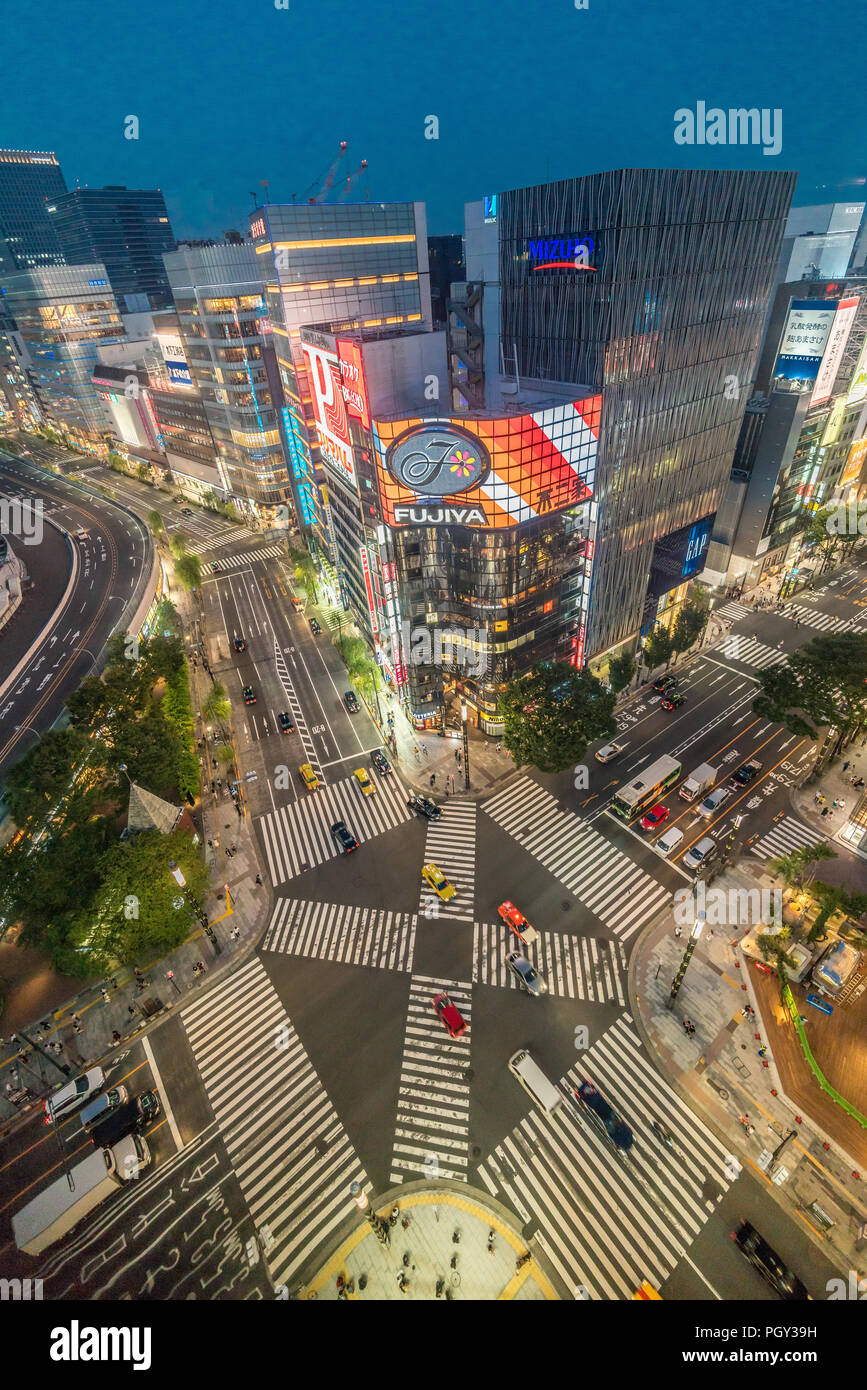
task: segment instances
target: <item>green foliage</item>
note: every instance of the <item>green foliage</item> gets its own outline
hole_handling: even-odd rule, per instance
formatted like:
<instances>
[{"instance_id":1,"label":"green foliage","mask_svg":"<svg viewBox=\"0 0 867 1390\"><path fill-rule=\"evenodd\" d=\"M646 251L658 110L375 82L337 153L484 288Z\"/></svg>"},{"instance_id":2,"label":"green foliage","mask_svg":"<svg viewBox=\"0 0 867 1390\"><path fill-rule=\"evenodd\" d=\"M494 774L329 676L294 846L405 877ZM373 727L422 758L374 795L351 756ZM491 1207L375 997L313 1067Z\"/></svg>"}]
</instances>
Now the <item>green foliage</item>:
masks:
<instances>
[{"instance_id":1,"label":"green foliage","mask_svg":"<svg viewBox=\"0 0 867 1390\"><path fill-rule=\"evenodd\" d=\"M176 532L172 537L170 541L170 550L174 559L180 559L187 551L187 546L186 539L182 533Z\"/></svg>"},{"instance_id":2,"label":"green foliage","mask_svg":"<svg viewBox=\"0 0 867 1390\"><path fill-rule=\"evenodd\" d=\"M202 703L202 714L206 722L228 725L231 715L231 704L224 686L219 682L214 682Z\"/></svg>"},{"instance_id":3,"label":"green foliage","mask_svg":"<svg viewBox=\"0 0 867 1390\"><path fill-rule=\"evenodd\" d=\"M148 514L147 521L152 532L155 537L159 537L163 535L165 531L163 519L159 511L155 510L151 510Z\"/></svg>"},{"instance_id":4,"label":"green foliage","mask_svg":"<svg viewBox=\"0 0 867 1390\"><path fill-rule=\"evenodd\" d=\"M19 829L36 829L41 825L47 814L69 790L70 772L83 758L88 748L88 739L80 730L71 727L60 731L47 731L32 749L5 773L4 797L12 818Z\"/></svg>"},{"instance_id":5,"label":"green foliage","mask_svg":"<svg viewBox=\"0 0 867 1390\"><path fill-rule=\"evenodd\" d=\"M667 630L658 626L654 631L645 638L643 646L643 656L645 664L651 671L657 667L669 661L672 654L671 638Z\"/></svg>"},{"instance_id":6,"label":"green foliage","mask_svg":"<svg viewBox=\"0 0 867 1390\"><path fill-rule=\"evenodd\" d=\"M200 557L191 553L185 553L180 558L175 560L174 569L175 576L181 587L188 591L200 587L202 578L202 563Z\"/></svg>"},{"instance_id":7,"label":"green foliage","mask_svg":"<svg viewBox=\"0 0 867 1390\"><path fill-rule=\"evenodd\" d=\"M621 654L610 659L609 664L608 680L612 690L615 694L626 688L635 674L636 666L633 654L625 649Z\"/></svg>"},{"instance_id":8,"label":"green foliage","mask_svg":"<svg viewBox=\"0 0 867 1390\"><path fill-rule=\"evenodd\" d=\"M830 918L839 912L844 912L858 919L867 911L867 894L860 892L852 892L844 885L830 885L821 880L815 880L810 887L811 894L819 906L819 911L810 929L807 940L811 942L824 940L825 934L825 927Z\"/></svg>"},{"instance_id":9,"label":"green foliage","mask_svg":"<svg viewBox=\"0 0 867 1390\"><path fill-rule=\"evenodd\" d=\"M177 786L181 797L196 796L199 786L199 765L195 750L194 721L189 686L188 667L185 659L183 665L166 681L166 689L162 704L162 712L176 732L179 744L177 771Z\"/></svg>"},{"instance_id":10,"label":"green foliage","mask_svg":"<svg viewBox=\"0 0 867 1390\"><path fill-rule=\"evenodd\" d=\"M30 838L24 838L0 851L0 901L3 917L20 924L19 944L55 951L64 942L84 904L89 903L100 882L99 861L114 833L110 818L95 817L71 826L60 836L45 836L32 854Z\"/></svg>"},{"instance_id":11,"label":"green foliage","mask_svg":"<svg viewBox=\"0 0 867 1390\"><path fill-rule=\"evenodd\" d=\"M789 853L769 861L769 867L781 876L788 887L799 887L811 881L816 871L809 867L819 861L826 861L837 857L836 852L823 842L818 843L797 848Z\"/></svg>"},{"instance_id":12,"label":"green foliage","mask_svg":"<svg viewBox=\"0 0 867 1390\"><path fill-rule=\"evenodd\" d=\"M314 602L318 602L318 595L316 585L317 572L315 562L307 549L293 548L289 546L289 558L293 565L296 581L302 584L307 594L308 599L312 598Z\"/></svg>"},{"instance_id":13,"label":"green foliage","mask_svg":"<svg viewBox=\"0 0 867 1390\"><path fill-rule=\"evenodd\" d=\"M604 691L599 681L587 671L577 671L566 663L540 664L529 672L508 682L499 699L499 709L504 721L504 743L518 765L533 763L543 772L556 773L582 761L589 741L613 736L616 727L613 715L615 700L614 693Z\"/></svg>"},{"instance_id":14,"label":"green foliage","mask_svg":"<svg viewBox=\"0 0 867 1390\"><path fill-rule=\"evenodd\" d=\"M697 590L692 593L689 600L683 604L679 612L670 635L671 649L673 653L679 653L687 650L699 639L707 624L709 613L709 602L703 587L697 585Z\"/></svg>"},{"instance_id":15,"label":"green foliage","mask_svg":"<svg viewBox=\"0 0 867 1390\"><path fill-rule=\"evenodd\" d=\"M793 734L815 740L821 727L835 726L842 734L856 729L867 720L867 635L847 632L817 636L784 660L758 673L762 690L753 703L756 715L783 724Z\"/></svg>"}]
</instances>

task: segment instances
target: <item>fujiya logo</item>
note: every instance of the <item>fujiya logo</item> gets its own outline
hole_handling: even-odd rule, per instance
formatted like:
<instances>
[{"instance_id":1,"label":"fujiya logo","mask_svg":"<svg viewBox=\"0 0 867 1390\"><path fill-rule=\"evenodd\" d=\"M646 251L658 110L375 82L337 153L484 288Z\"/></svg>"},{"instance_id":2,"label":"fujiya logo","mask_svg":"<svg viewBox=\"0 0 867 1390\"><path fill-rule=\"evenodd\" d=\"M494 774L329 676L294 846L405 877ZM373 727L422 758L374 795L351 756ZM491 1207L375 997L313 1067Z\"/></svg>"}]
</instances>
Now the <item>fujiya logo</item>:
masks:
<instances>
[{"instance_id":1,"label":"fujiya logo","mask_svg":"<svg viewBox=\"0 0 867 1390\"><path fill-rule=\"evenodd\" d=\"M406 431L396 439L389 449L386 461L389 472L397 482L419 495L441 497L462 493L478 486L486 478L489 471L489 454L479 439L448 421L440 422L423 422Z\"/></svg>"},{"instance_id":2,"label":"fujiya logo","mask_svg":"<svg viewBox=\"0 0 867 1390\"><path fill-rule=\"evenodd\" d=\"M68 1327L55 1327L51 1333L50 1359L60 1362L87 1361L124 1361L132 1363L135 1371L151 1369L151 1328L116 1327L112 1328L82 1327L77 1320L73 1320Z\"/></svg>"}]
</instances>

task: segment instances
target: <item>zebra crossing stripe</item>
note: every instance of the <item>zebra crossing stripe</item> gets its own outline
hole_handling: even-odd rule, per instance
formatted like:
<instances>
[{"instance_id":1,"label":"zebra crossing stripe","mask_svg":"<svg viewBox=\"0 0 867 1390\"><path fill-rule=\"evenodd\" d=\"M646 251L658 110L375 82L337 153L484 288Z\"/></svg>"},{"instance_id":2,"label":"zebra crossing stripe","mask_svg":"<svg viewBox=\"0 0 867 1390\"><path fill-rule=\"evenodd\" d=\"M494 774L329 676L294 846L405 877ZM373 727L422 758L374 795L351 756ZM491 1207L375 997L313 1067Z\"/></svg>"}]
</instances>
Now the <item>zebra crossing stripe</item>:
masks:
<instances>
[{"instance_id":1,"label":"zebra crossing stripe","mask_svg":"<svg viewBox=\"0 0 867 1390\"><path fill-rule=\"evenodd\" d=\"M255 958L181 1013L181 1018L213 1112L256 1227L268 1226L272 1238L266 1256L274 1283L286 1282L346 1219L346 1185L356 1180L368 1192L372 1185L259 959Z\"/></svg>"},{"instance_id":2,"label":"zebra crossing stripe","mask_svg":"<svg viewBox=\"0 0 867 1390\"><path fill-rule=\"evenodd\" d=\"M423 864L434 863L457 890L455 895L448 903L440 900L423 878L421 882L419 913L427 919L452 919L473 920L474 900L477 804L449 800L442 803L443 815L439 821L428 822Z\"/></svg>"},{"instance_id":3,"label":"zebra crossing stripe","mask_svg":"<svg viewBox=\"0 0 867 1390\"><path fill-rule=\"evenodd\" d=\"M786 817L776 825L752 847L752 853L758 857L765 858L781 856L795 849L813 845L824 842L825 838L819 831L808 827L791 817Z\"/></svg>"},{"instance_id":4,"label":"zebra crossing stripe","mask_svg":"<svg viewBox=\"0 0 867 1390\"><path fill-rule=\"evenodd\" d=\"M619 1156L589 1121L579 1104L570 1100L551 1116L533 1109L479 1167L479 1176L492 1195L511 1203L523 1223L533 1221L544 1253L570 1295L581 1285L596 1299L629 1299L645 1277L662 1283L700 1232L734 1177L724 1146L655 1071L643 1051L628 1014L624 1014L561 1083L571 1091L584 1079L592 1080L634 1132L634 1145L627 1157ZM674 1137L674 1151L662 1147L652 1132L656 1120ZM709 1172L716 1181L715 1201L705 1194Z\"/></svg>"},{"instance_id":5,"label":"zebra crossing stripe","mask_svg":"<svg viewBox=\"0 0 867 1390\"><path fill-rule=\"evenodd\" d=\"M286 663L284 654L279 644L275 638L275 662L278 676L285 693L296 728L301 738L307 760L320 780L324 782L325 778L310 734L302 707L298 698Z\"/></svg>"},{"instance_id":6,"label":"zebra crossing stripe","mask_svg":"<svg viewBox=\"0 0 867 1390\"><path fill-rule=\"evenodd\" d=\"M613 932L625 940L670 899L671 892L593 828L573 813L564 810L553 796L528 778L523 778L484 804L483 810L558 879Z\"/></svg>"},{"instance_id":7,"label":"zebra crossing stripe","mask_svg":"<svg viewBox=\"0 0 867 1390\"><path fill-rule=\"evenodd\" d=\"M418 919L415 914L381 909L295 900L281 900L276 906L260 950L377 969L407 972L411 970Z\"/></svg>"},{"instance_id":8,"label":"zebra crossing stripe","mask_svg":"<svg viewBox=\"0 0 867 1390\"><path fill-rule=\"evenodd\" d=\"M726 638L719 652L730 659L739 661L756 669L763 669L787 659L781 650L769 647L753 638L735 634Z\"/></svg>"},{"instance_id":9,"label":"zebra crossing stripe","mask_svg":"<svg viewBox=\"0 0 867 1390\"><path fill-rule=\"evenodd\" d=\"M737 621L752 611L748 606L736 601L732 601L720 609L713 610L712 618L719 618L728 619L732 621Z\"/></svg>"},{"instance_id":10,"label":"zebra crossing stripe","mask_svg":"<svg viewBox=\"0 0 867 1390\"><path fill-rule=\"evenodd\" d=\"M624 986L627 959L620 940L569 935L564 932L540 931L539 940L529 945L522 944L503 923L475 923L473 941L473 982L503 988L518 988L517 981L506 963L506 955L517 949L541 971L553 996L583 1000L590 1002L626 1005Z\"/></svg>"},{"instance_id":11,"label":"zebra crossing stripe","mask_svg":"<svg viewBox=\"0 0 867 1390\"><path fill-rule=\"evenodd\" d=\"M471 987L467 983L438 981L426 976L411 977L390 1182L397 1183L420 1176L467 1181L469 1139L469 1084L466 1076L469 1068L471 1023ZM433 997L445 989L469 1026L461 1038L452 1040L432 1007Z\"/></svg>"},{"instance_id":12,"label":"zebra crossing stripe","mask_svg":"<svg viewBox=\"0 0 867 1390\"><path fill-rule=\"evenodd\" d=\"M802 625L806 625L819 630L835 632L851 631L857 629L857 619L841 619L829 614L812 609L800 604L789 603L782 612L782 616L799 621Z\"/></svg>"},{"instance_id":13,"label":"zebra crossing stripe","mask_svg":"<svg viewBox=\"0 0 867 1390\"><path fill-rule=\"evenodd\" d=\"M339 851L331 833L331 825L342 819L360 843L377 836L410 818L405 791L398 777L394 773L376 782L377 791L371 797L364 798L356 781L352 775L336 783L305 794L298 802L286 804L259 818L257 823L262 839L271 885L276 887L309 868L337 856Z\"/></svg>"},{"instance_id":14,"label":"zebra crossing stripe","mask_svg":"<svg viewBox=\"0 0 867 1390\"><path fill-rule=\"evenodd\" d=\"M223 570L245 566L256 560L265 560L279 557L283 552L275 545L241 553L221 556L216 562Z\"/></svg>"}]
</instances>

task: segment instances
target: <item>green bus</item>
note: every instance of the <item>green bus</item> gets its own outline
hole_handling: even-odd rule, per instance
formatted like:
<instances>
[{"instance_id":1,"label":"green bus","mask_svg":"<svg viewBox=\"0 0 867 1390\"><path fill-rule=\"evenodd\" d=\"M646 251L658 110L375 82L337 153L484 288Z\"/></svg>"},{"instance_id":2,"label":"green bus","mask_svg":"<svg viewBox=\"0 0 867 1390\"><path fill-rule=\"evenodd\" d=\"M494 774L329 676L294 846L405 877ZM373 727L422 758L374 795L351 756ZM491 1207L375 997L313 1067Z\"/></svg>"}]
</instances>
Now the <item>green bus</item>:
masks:
<instances>
[{"instance_id":1,"label":"green bus","mask_svg":"<svg viewBox=\"0 0 867 1390\"><path fill-rule=\"evenodd\" d=\"M614 794L610 808L613 814L629 823L644 813L681 777L682 764L670 755L664 755L638 774L635 779Z\"/></svg>"}]
</instances>

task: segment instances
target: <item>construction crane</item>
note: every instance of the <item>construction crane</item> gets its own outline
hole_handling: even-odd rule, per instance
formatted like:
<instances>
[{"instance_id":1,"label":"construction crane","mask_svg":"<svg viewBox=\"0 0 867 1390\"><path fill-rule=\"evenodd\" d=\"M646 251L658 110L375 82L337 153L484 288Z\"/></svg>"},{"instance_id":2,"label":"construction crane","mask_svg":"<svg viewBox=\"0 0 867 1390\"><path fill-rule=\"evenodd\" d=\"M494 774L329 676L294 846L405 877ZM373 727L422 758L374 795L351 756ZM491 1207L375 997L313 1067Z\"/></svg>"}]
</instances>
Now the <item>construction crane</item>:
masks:
<instances>
[{"instance_id":1,"label":"construction crane","mask_svg":"<svg viewBox=\"0 0 867 1390\"><path fill-rule=\"evenodd\" d=\"M311 189L318 188L318 191L308 198L309 203L314 204L324 201L335 179L340 163L345 155L348 142L342 141L339 146L338 153L330 165L324 177L315 180L306 191L309 195Z\"/></svg>"},{"instance_id":2,"label":"construction crane","mask_svg":"<svg viewBox=\"0 0 867 1390\"><path fill-rule=\"evenodd\" d=\"M363 159L357 169L348 175L337 196L338 202L348 194L354 182L368 167L368 161Z\"/></svg>"}]
</instances>

